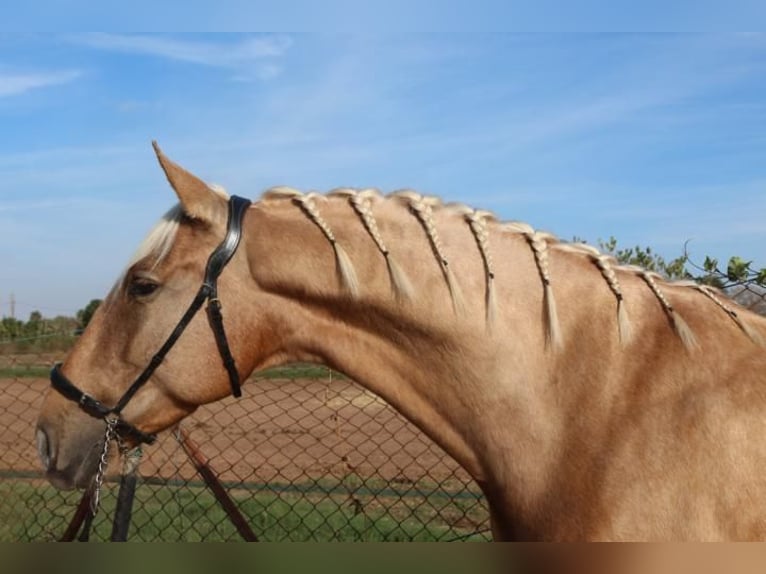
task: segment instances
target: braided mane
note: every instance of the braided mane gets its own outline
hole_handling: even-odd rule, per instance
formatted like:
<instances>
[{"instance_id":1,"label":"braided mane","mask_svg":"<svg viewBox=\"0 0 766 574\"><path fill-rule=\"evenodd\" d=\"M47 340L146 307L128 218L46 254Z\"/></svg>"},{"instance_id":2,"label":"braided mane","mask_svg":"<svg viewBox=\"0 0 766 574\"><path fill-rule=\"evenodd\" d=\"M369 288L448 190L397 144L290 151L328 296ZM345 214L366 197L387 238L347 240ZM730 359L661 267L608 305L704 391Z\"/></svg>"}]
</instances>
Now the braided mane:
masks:
<instances>
[{"instance_id":1,"label":"braided mane","mask_svg":"<svg viewBox=\"0 0 766 574\"><path fill-rule=\"evenodd\" d=\"M530 225L520 222L502 222L492 213L460 204L443 204L439 198L420 194L410 189L400 190L385 196L375 189L336 188L327 194L305 193L290 187L275 187L267 190L260 198L264 201L290 201L319 229L330 244L334 252L340 286L353 298L359 297L360 287L352 260L337 240L332 228L322 215L322 204L332 199L348 202L386 264L394 297L400 301L410 300L416 295L412 284L397 255L392 253L379 228L374 211L381 202L394 201L404 206L420 224L426 236L450 294L453 310L457 314L464 312L464 299L455 271L451 265L434 218L434 210L449 210L462 218L475 240L483 263L485 279L486 328L491 329L497 320L498 304L496 293L492 238L494 234L516 234L522 236L531 250L541 283L548 345L554 349L562 348L563 340L549 264L550 253L554 251L586 258L598 271L615 298L616 323L621 343L627 346L633 339L632 323L628 314L618 272L639 277L656 298L677 335L689 350L698 346L693 331L669 300L664 290L667 281L658 274L636 266L622 265L613 257L585 244L561 242L551 234L534 230ZM145 257L154 257L156 265L167 255L175 237L182 215L180 207L176 206L168 211L143 242L127 267ZM678 281L671 284L694 289L727 315L748 338L757 344L766 346L766 341L738 315L736 310L724 302L716 289L689 281ZM223 188L210 186L212 190L224 197L228 197Z\"/></svg>"},{"instance_id":2,"label":"braided mane","mask_svg":"<svg viewBox=\"0 0 766 574\"><path fill-rule=\"evenodd\" d=\"M486 322L490 329L496 320L498 307L491 239L493 233L510 233L522 235L532 251L542 285L548 344L555 349L563 347L562 336L549 266L549 254L553 250L587 258L599 272L615 298L618 333L623 346L629 344L633 336L632 324L627 311L618 272L631 274L641 278L658 301L677 335L689 350L698 346L693 331L667 298L663 286L666 282L660 275L635 266L620 265L614 257L585 244L560 242L554 235L535 230L524 222L500 222L492 212L479 210L460 204L443 204L439 198L420 194L410 189L401 190L385 196L375 189L336 188L325 195L313 193L305 194L288 186L268 189L262 196L262 200L289 200L298 205L311 221L320 228L335 250L337 269L341 284L352 296L358 296L359 287L351 260L336 240L331 228L321 215L321 202L334 198L348 201L379 252L385 258L394 295L401 301L415 296L410 280L396 257L390 252L375 219L374 209L381 201L395 201L405 206L419 222L426 235L449 291L454 312L459 314L464 310L463 296L454 270L451 266L434 219L434 210L448 209L462 217L475 239L484 266L486 286ZM694 289L713 302L755 343L764 344L762 338L740 318L735 310L722 301L713 288L686 281L672 283Z\"/></svg>"}]
</instances>

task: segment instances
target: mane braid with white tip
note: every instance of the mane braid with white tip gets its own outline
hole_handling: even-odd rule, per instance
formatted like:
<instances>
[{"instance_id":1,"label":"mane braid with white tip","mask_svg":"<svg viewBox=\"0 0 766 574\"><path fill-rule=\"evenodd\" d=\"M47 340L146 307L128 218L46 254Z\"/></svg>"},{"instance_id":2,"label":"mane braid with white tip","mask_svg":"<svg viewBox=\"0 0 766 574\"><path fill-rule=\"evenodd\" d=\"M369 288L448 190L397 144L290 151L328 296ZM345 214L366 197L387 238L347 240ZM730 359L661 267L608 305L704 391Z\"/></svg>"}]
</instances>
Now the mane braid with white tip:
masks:
<instances>
[{"instance_id":1,"label":"mane braid with white tip","mask_svg":"<svg viewBox=\"0 0 766 574\"><path fill-rule=\"evenodd\" d=\"M495 218L492 213L468 208L469 211L463 213L465 219L468 223L477 243L484 265L486 277L486 312L487 324L491 328L495 322L497 313L497 304L495 290L495 279L494 266L489 241L489 232L487 224L487 220Z\"/></svg>"},{"instance_id":2,"label":"mane braid with white tip","mask_svg":"<svg viewBox=\"0 0 766 574\"><path fill-rule=\"evenodd\" d=\"M726 304L717 296L712 288L706 285L695 284L689 285L702 293L711 300L726 313L747 336L756 344L760 346L766 346L766 342L761 335L753 330L744 322L740 318L735 310Z\"/></svg>"},{"instance_id":3,"label":"mane braid with white tip","mask_svg":"<svg viewBox=\"0 0 766 574\"><path fill-rule=\"evenodd\" d=\"M359 293L358 280L351 260L346 252L337 241L330 227L322 217L315 202L316 198L327 199L315 193L303 194L291 188L273 188L264 195L264 199L290 198L309 218L322 232L333 248L336 260L336 267L342 287L354 298L358 297Z\"/></svg>"},{"instance_id":4,"label":"mane braid with white tip","mask_svg":"<svg viewBox=\"0 0 766 574\"><path fill-rule=\"evenodd\" d=\"M556 240L553 236L547 233L535 231L530 225L522 222L506 222L501 225L501 229L514 233L519 233L525 238L532 251L543 286L543 299L547 329L546 333L548 341L552 348L559 349L563 346L563 341L558 316L557 308L551 283L548 261L548 240Z\"/></svg>"},{"instance_id":5,"label":"mane braid with white tip","mask_svg":"<svg viewBox=\"0 0 766 574\"><path fill-rule=\"evenodd\" d=\"M662 306L680 338L687 349L695 348L697 345L696 339L691 329L669 302L657 284L655 277L661 277L648 271L642 269L637 273L648 285Z\"/></svg>"},{"instance_id":6,"label":"mane braid with white tip","mask_svg":"<svg viewBox=\"0 0 766 574\"><path fill-rule=\"evenodd\" d=\"M454 312L458 314L462 313L464 306L462 296L453 271L444 252L440 238L433 219L433 205L440 205L440 200L435 197L422 196L411 190L403 190L394 193L393 196L405 202L409 207L412 213L417 217L424 229L434 252L446 281L451 297Z\"/></svg>"},{"instance_id":7,"label":"mane braid with white tip","mask_svg":"<svg viewBox=\"0 0 766 574\"><path fill-rule=\"evenodd\" d=\"M560 243L555 246L558 250L585 254L596 266L605 280L609 288L615 296L617 304L618 330L622 344L628 344L632 338L632 326L626 311L624 297L621 286L613 266L616 261L612 256L599 252L596 248L582 243Z\"/></svg>"}]
</instances>

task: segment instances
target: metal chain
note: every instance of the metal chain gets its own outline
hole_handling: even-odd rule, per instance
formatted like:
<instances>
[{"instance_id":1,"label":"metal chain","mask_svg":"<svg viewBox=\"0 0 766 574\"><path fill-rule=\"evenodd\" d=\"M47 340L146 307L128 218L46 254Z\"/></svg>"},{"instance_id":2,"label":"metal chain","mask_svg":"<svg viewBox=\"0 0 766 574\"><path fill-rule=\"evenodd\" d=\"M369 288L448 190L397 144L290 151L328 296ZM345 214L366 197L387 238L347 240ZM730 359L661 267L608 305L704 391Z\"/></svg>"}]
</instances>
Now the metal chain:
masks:
<instances>
[{"instance_id":1,"label":"metal chain","mask_svg":"<svg viewBox=\"0 0 766 574\"><path fill-rule=\"evenodd\" d=\"M104 442L93 484L93 493L91 499L91 511L93 516L97 515L100 501L100 494L108 464L108 456L110 443L116 437L116 427L119 419L115 417L110 417L106 419L106 428L104 438Z\"/></svg>"}]
</instances>

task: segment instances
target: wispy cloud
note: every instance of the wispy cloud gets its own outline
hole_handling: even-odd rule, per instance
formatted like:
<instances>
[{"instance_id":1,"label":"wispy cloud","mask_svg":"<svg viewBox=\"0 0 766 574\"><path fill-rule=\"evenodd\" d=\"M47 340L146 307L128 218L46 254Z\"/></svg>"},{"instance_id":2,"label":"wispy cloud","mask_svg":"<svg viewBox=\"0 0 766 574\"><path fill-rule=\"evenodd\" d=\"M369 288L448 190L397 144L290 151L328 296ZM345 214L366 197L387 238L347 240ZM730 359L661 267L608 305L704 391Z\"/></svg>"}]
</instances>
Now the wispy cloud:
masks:
<instances>
[{"instance_id":1,"label":"wispy cloud","mask_svg":"<svg viewBox=\"0 0 766 574\"><path fill-rule=\"evenodd\" d=\"M292 44L292 40L286 36L267 36L249 37L237 42L210 42L178 39L165 36L108 34L104 33L93 33L73 38L73 42L97 49L158 57L206 66L237 69L265 61L263 77L270 77L274 72L275 66L273 59L282 56Z\"/></svg>"},{"instance_id":2,"label":"wispy cloud","mask_svg":"<svg viewBox=\"0 0 766 574\"><path fill-rule=\"evenodd\" d=\"M31 90L69 83L82 75L81 71L73 70L63 70L51 72L19 73L4 73L0 72L0 97L5 97L23 94Z\"/></svg>"}]
</instances>

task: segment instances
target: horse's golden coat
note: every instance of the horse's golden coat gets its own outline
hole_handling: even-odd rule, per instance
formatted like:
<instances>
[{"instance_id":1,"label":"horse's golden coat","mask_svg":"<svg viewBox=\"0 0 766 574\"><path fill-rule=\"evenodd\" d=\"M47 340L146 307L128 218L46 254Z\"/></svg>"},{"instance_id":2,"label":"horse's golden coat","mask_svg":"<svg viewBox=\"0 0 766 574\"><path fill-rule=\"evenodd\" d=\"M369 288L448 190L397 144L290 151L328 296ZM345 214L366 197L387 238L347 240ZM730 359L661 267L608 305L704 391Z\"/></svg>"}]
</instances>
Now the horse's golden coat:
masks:
<instances>
[{"instance_id":1,"label":"horse's golden coat","mask_svg":"<svg viewBox=\"0 0 766 574\"><path fill-rule=\"evenodd\" d=\"M242 245L218 283L227 331L241 374L289 361L316 361L341 371L387 400L457 459L482 486L491 507L494 535L499 539L594 540L766 539L766 350L766 321L705 288L671 284L641 270L623 267L588 247L562 243L523 224L498 223L491 215L406 191L384 198L373 191L338 190L327 196L305 195L285 188L268 193L247 212ZM207 256L223 237L226 207L223 197L157 152L181 205L143 247L64 364L65 373L106 404L112 404L165 338L198 287ZM125 410L125 418L147 433L167 428L201 404L224 397L230 388L210 331L200 314L152 378ZM85 485L93 473L93 453L104 426L52 392L39 419L53 455L49 476L59 486ZM160 289L145 299L130 298L125 289L136 276L157 281Z\"/></svg>"}]
</instances>

